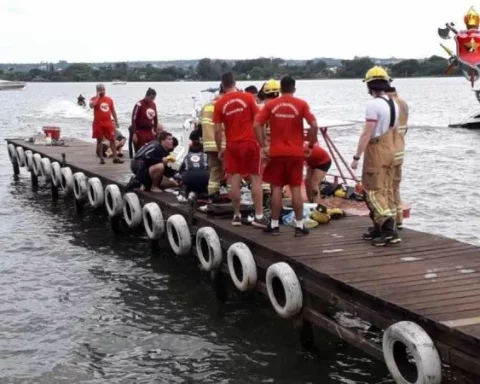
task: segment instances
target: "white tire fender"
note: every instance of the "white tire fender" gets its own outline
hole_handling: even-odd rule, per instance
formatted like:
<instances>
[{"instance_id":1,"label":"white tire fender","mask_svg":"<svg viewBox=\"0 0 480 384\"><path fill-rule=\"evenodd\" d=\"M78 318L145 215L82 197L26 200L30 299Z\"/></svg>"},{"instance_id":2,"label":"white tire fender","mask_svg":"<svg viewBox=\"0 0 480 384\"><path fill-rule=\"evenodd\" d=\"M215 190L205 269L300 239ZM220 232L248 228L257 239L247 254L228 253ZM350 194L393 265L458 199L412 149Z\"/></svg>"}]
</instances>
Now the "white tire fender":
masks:
<instances>
[{"instance_id":1,"label":"white tire fender","mask_svg":"<svg viewBox=\"0 0 480 384\"><path fill-rule=\"evenodd\" d=\"M59 163L58 162L55 162L51 163L51 177L52 183L54 187L60 187L61 183L61 167Z\"/></svg>"},{"instance_id":2,"label":"white tire fender","mask_svg":"<svg viewBox=\"0 0 480 384\"><path fill-rule=\"evenodd\" d=\"M430 337L421 327L414 323L409 321L402 321L392 325L384 332L383 339L383 351L386 364L395 382L401 384L440 384L442 380L442 370L440 357L434 344ZM414 358L417 371L417 381L412 383L403 377L395 360L394 350L394 346L397 342L404 345Z\"/></svg>"},{"instance_id":3,"label":"white tire fender","mask_svg":"<svg viewBox=\"0 0 480 384\"><path fill-rule=\"evenodd\" d=\"M87 193L89 202L92 208L96 209L102 207L104 203L104 191L102 183L98 177L88 178L88 191Z\"/></svg>"},{"instance_id":4,"label":"white tire fender","mask_svg":"<svg viewBox=\"0 0 480 384\"><path fill-rule=\"evenodd\" d=\"M77 172L73 175L74 183L74 189L73 187L75 199L79 201L83 201L86 200L87 196L87 180L85 174L81 172Z\"/></svg>"},{"instance_id":5,"label":"white tire fender","mask_svg":"<svg viewBox=\"0 0 480 384\"><path fill-rule=\"evenodd\" d=\"M268 295L272 305L279 316L283 318L289 318L299 314L303 306L303 295L300 283L294 271L289 264L282 262L274 263L267 269L266 276L266 283ZM279 302L276 291L274 288L274 282L277 278L283 288L282 302Z\"/></svg>"},{"instance_id":6,"label":"white tire fender","mask_svg":"<svg viewBox=\"0 0 480 384\"><path fill-rule=\"evenodd\" d=\"M222 250L220 240L215 230L211 227L203 227L198 230L196 234L196 252L202 269L206 271L212 271L217 270L220 266L222 262Z\"/></svg>"},{"instance_id":7,"label":"white tire fender","mask_svg":"<svg viewBox=\"0 0 480 384\"><path fill-rule=\"evenodd\" d=\"M169 217L167 221L167 234L169 243L174 253L179 256L184 256L190 252L192 243L191 238L191 233L187 223L184 217L180 214L176 214Z\"/></svg>"},{"instance_id":8,"label":"white tire fender","mask_svg":"<svg viewBox=\"0 0 480 384\"><path fill-rule=\"evenodd\" d=\"M256 264L253 256L247 245L241 242L237 242L230 246L227 252L227 262L230 275L233 283L237 289L243 292L255 289L257 283L258 277ZM240 266L242 274L241 279L237 275L236 266Z\"/></svg>"},{"instance_id":9,"label":"white tire fender","mask_svg":"<svg viewBox=\"0 0 480 384\"><path fill-rule=\"evenodd\" d=\"M17 162L20 167L24 167L26 164L26 160L25 155L24 148L20 146L19 146L17 147L16 148L16 152Z\"/></svg>"},{"instance_id":10,"label":"white tire fender","mask_svg":"<svg viewBox=\"0 0 480 384\"><path fill-rule=\"evenodd\" d=\"M62 167L60 171L60 186L63 191L67 194L73 191L74 187L74 180L72 171L70 167Z\"/></svg>"},{"instance_id":11,"label":"white tire fender","mask_svg":"<svg viewBox=\"0 0 480 384\"><path fill-rule=\"evenodd\" d=\"M41 155L37 153L36 153L34 154L33 155L32 164L32 168L34 175L39 176L41 176Z\"/></svg>"},{"instance_id":12,"label":"white tire fender","mask_svg":"<svg viewBox=\"0 0 480 384\"><path fill-rule=\"evenodd\" d=\"M26 166L28 171L33 171L33 153L31 150L27 150L26 152L25 150Z\"/></svg>"},{"instance_id":13,"label":"white tire fender","mask_svg":"<svg viewBox=\"0 0 480 384\"><path fill-rule=\"evenodd\" d=\"M115 184L109 184L105 189L105 203L108 214L110 218L116 217L122 215L123 211L123 202L121 193L119 187Z\"/></svg>"},{"instance_id":14,"label":"white tire fender","mask_svg":"<svg viewBox=\"0 0 480 384\"><path fill-rule=\"evenodd\" d=\"M158 240L163 235L165 230L165 226L162 212L160 208L157 203L151 202L145 205L142 210L144 227L148 237L152 240Z\"/></svg>"},{"instance_id":15,"label":"white tire fender","mask_svg":"<svg viewBox=\"0 0 480 384\"><path fill-rule=\"evenodd\" d=\"M41 176L42 176L47 180L49 180L51 177L51 163L49 158L44 157L43 159L42 157L40 164L41 164L40 171Z\"/></svg>"},{"instance_id":16,"label":"white tire fender","mask_svg":"<svg viewBox=\"0 0 480 384\"><path fill-rule=\"evenodd\" d=\"M8 144L8 151L10 160L12 164L16 163L17 156L15 146L12 144Z\"/></svg>"},{"instance_id":17,"label":"white tire fender","mask_svg":"<svg viewBox=\"0 0 480 384\"><path fill-rule=\"evenodd\" d=\"M142 222L143 217L142 214L142 208L138 196L134 193L131 192L124 195L123 202L123 211L124 219L129 228L135 228L139 226Z\"/></svg>"}]
</instances>

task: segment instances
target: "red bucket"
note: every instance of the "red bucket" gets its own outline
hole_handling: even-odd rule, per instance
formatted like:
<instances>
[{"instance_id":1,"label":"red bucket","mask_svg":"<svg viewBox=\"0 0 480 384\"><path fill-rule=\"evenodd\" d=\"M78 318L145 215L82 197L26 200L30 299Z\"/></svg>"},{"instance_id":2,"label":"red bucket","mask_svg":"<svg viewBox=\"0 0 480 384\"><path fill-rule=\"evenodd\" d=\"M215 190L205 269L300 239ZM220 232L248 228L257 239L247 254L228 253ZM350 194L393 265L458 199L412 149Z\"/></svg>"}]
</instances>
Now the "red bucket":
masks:
<instances>
[{"instance_id":1,"label":"red bucket","mask_svg":"<svg viewBox=\"0 0 480 384\"><path fill-rule=\"evenodd\" d=\"M59 140L60 138L61 129L58 127L49 126L45 126L44 125L43 130L46 136L50 135L50 137L54 140Z\"/></svg>"},{"instance_id":2,"label":"red bucket","mask_svg":"<svg viewBox=\"0 0 480 384\"><path fill-rule=\"evenodd\" d=\"M410 215L411 207L409 203L404 201L403 204L403 218L405 219L410 217Z\"/></svg>"}]
</instances>

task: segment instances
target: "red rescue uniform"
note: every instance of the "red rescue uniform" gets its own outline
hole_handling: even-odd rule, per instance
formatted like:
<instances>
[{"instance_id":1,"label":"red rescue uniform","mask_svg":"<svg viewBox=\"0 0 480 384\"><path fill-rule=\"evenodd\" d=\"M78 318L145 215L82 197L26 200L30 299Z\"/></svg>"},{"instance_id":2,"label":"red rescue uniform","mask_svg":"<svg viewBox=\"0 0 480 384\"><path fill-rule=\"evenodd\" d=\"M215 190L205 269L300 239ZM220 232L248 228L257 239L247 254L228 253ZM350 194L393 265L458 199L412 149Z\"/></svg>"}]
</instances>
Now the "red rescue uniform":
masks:
<instances>
[{"instance_id":1,"label":"red rescue uniform","mask_svg":"<svg viewBox=\"0 0 480 384\"><path fill-rule=\"evenodd\" d=\"M308 166L313 169L319 168L321 166L327 164L331 162L331 158L328 152L317 144L313 147L313 148L310 155L311 156L305 157L305 161Z\"/></svg>"},{"instance_id":2,"label":"red rescue uniform","mask_svg":"<svg viewBox=\"0 0 480 384\"><path fill-rule=\"evenodd\" d=\"M261 174L261 162L260 149L255 135L253 126L255 117L259 111L254 95L242 92L232 92L226 94L216 102L213 118L214 125L222 123L225 127L226 147L224 154L224 170L227 175L240 174L258 175Z\"/></svg>"},{"instance_id":3,"label":"red rescue uniform","mask_svg":"<svg viewBox=\"0 0 480 384\"><path fill-rule=\"evenodd\" d=\"M114 125L112 121L112 110L114 110L114 105L113 100L107 96L103 96L98 98L97 102L93 110L94 114L94 118L92 126L92 138L101 140L105 139L110 141L114 139L114 135L115 129ZM97 97L92 97L91 101L95 99Z\"/></svg>"},{"instance_id":4,"label":"red rescue uniform","mask_svg":"<svg viewBox=\"0 0 480 384\"><path fill-rule=\"evenodd\" d=\"M263 178L264 182L280 187L288 185L292 187L302 186L303 176L304 152L304 133L303 120L305 119L310 124L315 123L315 118L311 112L307 102L292 95L283 95L279 97L268 102L257 117L257 121L260 125L264 125L269 121L270 131L270 138L269 161L266 166L264 171Z\"/></svg>"},{"instance_id":5,"label":"red rescue uniform","mask_svg":"<svg viewBox=\"0 0 480 384\"><path fill-rule=\"evenodd\" d=\"M147 99L143 99L135 104L132 114L132 122L133 130L137 137L137 141L134 145L135 151L137 151L146 143L155 139L155 135L153 131L158 126L158 117L156 105L154 101Z\"/></svg>"}]
</instances>

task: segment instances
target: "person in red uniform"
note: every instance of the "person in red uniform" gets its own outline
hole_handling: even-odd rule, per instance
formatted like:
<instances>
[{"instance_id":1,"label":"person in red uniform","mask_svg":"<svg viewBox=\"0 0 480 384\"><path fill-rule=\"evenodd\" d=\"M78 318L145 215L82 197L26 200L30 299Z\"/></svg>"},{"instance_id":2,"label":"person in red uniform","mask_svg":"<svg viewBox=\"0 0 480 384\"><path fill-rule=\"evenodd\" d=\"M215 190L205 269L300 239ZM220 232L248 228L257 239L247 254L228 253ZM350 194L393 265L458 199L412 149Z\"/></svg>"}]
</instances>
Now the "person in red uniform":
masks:
<instances>
[{"instance_id":1,"label":"person in red uniform","mask_svg":"<svg viewBox=\"0 0 480 384\"><path fill-rule=\"evenodd\" d=\"M137 151L146 143L155 139L156 133L155 131L158 125L158 119L157 108L155 103L156 93L155 89L149 88L144 98L135 104L132 114L132 122L133 142L135 151Z\"/></svg>"},{"instance_id":2,"label":"person in red uniform","mask_svg":"<svg viewBox=\"0 0 480 384\"><path fill-rule=\"evenodd\" d=\"M289 185L292 196L292 203L296 217L295 236L299 237L310 233L303 223L303 200L301 188L303 182L304 150L304 134L303 119L307 121L310 126L308 134L308 153L312 150L317 140L318 126L307 102L294 96L295 90L295 80L289 76L281 78L280 87L281 96L266 103L256 119L255 126L257 139L262 147L262 153L269 158L263 174L263 181L272 184L271 209L271 224L264 230L274 235L279 235L279 219L282 206L282 190L284 186ZM268 121L270 128L270 148L268 148L262 129Z\"/></svg>"},{"instance_id":3,"label":"person in red uniform","mask_svg":"<svg viewBox=\"0 0 480 384\"><path fill-rule=\"evenodd\" d=\"M256 140L253 126L255 117L259 110L255 100L255 96L249 93L237 91L235 80L232 73L224 73L221 82L225 95L216 101L213 118L215 126L215 139L220 159L224 160L224 170L230 181L230 198L232 202L234 213L232 225L242 225L240 209L242 176L246 174L250 175L252 196L255 208L255 216L251 224L257 227L266 228L269 222L263 217L263 199L261 185L261 158L259 145ZM225 131L226 145L225 151L222 150L222 136L223 126Z\"/></svg>"},{"instance_id":4,"label":"person in red uniform","mask_svg":"<svg viewBox=\"0 0 480 384\"><path fill-rule=\"evenodd\" d=\"M324 179L332 164L330 154L316 143L310 151L308 148L308 143L305 143L305 162L307 166L307 172L305 180L306 192L309 202L315 203L319 196L319 185Z\"/></svg>"},{"instance_id":5,"label":"person in red uniform","mask_svg":"<svg viewBox=\"0 0 480 384\"><path fill-rule=\"evenodd\" d=\"M123 163L123 160L119 159L116 151L115 134L115 126L119 128L118 120L113 100L105 94L105 86L101 84L96 85L97 95L90 100L89 106L93 109L94 117L92 128L92 137L97 140L97 154L100 158L100 164L105 164L102 144L104 139L109 141L113 156L113 163ZM111 121L113 116L115 124Z\"/></svg>"}]
</instances>

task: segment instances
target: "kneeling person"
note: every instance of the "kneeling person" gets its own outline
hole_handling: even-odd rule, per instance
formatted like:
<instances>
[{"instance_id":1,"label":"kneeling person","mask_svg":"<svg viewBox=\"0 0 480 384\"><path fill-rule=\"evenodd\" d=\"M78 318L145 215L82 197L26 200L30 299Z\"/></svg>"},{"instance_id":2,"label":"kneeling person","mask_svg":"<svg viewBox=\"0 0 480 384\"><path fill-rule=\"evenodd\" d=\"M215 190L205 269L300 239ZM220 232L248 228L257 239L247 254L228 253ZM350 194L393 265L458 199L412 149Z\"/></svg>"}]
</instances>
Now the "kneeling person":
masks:
<instances>
[{"instance_id":1,"label":"kneeling person","mask_svg":"<svg viewBox=\"0 0 480 384\"><path fill-rule=\"evenodd\" d=\"M198 195L208 195L208 187L209 177L208 160L207 155L201 151L202 145L198 142L194 141L191 146L189 152L185 158L180 168L180 172L182 176L182 181L184 189L185 197L188 197L191 192L192 192Z\"/></svg>"},{"instance_id":2,"label":"kneeling person","mask_svg":"<svg viewBox=\"0 0 480 384\"><path fill-rule=\"evenodd\" d=\"M173 160L169 156L174 147L174 143L173 136L167 132L161 132L159 136L158 140L146 144L141 148L139 150L135 156L135 160L140 160L141 164L136 174L137 180L141 183L144 190L149 190L152 192L161 192L161 188L167 188L176 187L177 183L169 178L173 177L174 171L166 165Z\"/></svg>"},{"instance_id":3,"label":"kneeling person","mask_svg":"<svg viewBox=\"0 0 480 384\"><path fill-rule=\"evenodd\" d=\"M330 154L316 143L310 151L308 148L308 143L305 143L305 152L306 150L305 160L307 167L307 172L305 182L307 198L310 203L316 202L319 203L321 202L316 200L319 198L319 185L324 179L332 164Z\"/></svg>"}]
</instances>

